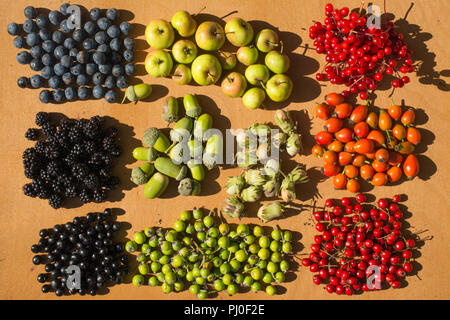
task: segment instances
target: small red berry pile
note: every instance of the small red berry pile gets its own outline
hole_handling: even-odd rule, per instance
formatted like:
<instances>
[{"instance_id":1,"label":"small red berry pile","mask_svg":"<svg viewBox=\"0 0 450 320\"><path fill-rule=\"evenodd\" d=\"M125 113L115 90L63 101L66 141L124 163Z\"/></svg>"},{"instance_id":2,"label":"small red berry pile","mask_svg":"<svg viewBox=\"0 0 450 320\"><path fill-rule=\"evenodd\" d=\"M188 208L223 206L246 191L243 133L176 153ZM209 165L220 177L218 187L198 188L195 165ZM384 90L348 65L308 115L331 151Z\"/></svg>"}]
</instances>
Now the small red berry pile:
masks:
<instances>
[{"instance_id":1,"label":"small red berry pile","mask_svg":"<svg viewBox=\"0 0 450 320\"><path fill-rule=\"evenodd\" d=\"M325 203L325 210L314 212L315 229L322 234L314 236L314 243L311 247L312 253L301 261L302 265L309 268L314 274L313 281L316 285L326 284L326 292L349 295L376 289L375 283L379 281L380 285L379 289L389 286L393 288L399 288L404 277L413 270L411 261L412 251L416 246L414 239L405 239L401 232L403 214L397 203L401 200L399 195L394 196L392 201L385 199L379 199L376 206L361 203L366 201L364 194L358 194L353 205L350 198L343 197L339 204L329 198ZM374 273L369 266L378 266L379 273ZM373 283L368 283L370 279L374 279Z\"/></svg>"},{"instance_id":2,"label":"small red berry pile","mask_svg":"<svg viewBox=\"0 0 450 320\"><path fill-rule=\"evenodd\" d=\"M360 98L364 100L368 99L368 90L376 90L378 82L382 80L385 74L395 77L391 82L393 88L400 88L410 81L409 76L401 75L415 71L411 57L412 52L407 46L402 34L395 31L393 22L388 22L380 25L380 29L367 26L369 14L362 14L357 10L350 12L349 8L335 9L330 3L325 6L325 16L324 23L317 21L309 29L309 37L313 39L316 52L320 54L325 54L327 64L322 72L316 74L316 78L319 82L327 79L333 84L344 84L349 88L341 93L346 97L359 92Z\"/></svg>"}]
</instances>

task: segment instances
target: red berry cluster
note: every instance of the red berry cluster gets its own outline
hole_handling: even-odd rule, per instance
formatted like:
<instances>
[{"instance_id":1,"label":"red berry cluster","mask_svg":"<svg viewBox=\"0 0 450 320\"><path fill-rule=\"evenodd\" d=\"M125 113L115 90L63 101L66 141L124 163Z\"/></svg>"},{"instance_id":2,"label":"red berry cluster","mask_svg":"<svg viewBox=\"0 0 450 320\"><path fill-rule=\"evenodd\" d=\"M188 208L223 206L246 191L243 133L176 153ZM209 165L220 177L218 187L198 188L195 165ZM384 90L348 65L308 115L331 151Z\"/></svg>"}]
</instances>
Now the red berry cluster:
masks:
<instances>
[{"instance_id":1,"label":"red berry cluster","mask_svg":"<svg viewBox=\"0 0 450 320\"><path fill-rule=\"evenodd\" d=\"M375 282L378 280L382 287L388 285L393 288L399 288L404 277L413 270L411 262L412 250L417 245L413 239L404 239L401 230L403 214L397 203L401 199L398 195L393 197L392 201L385 199L378 199L377 206L361 205L366 200L364 194L358 194L353 205L351 198L342 198L339 205L330 199L326 200L324 211L314 212L315 228L322 234L314 236L314 243L311 247L312 253L301 261L302 265L309 268L314 274L313 281L316 285L326 284L326 291L330 293L352 295L352 294L376 289ZM372 276L373 270L367 269L371 266L378 266L379 273L375 274L372 289L368 283L368 278Z\"/></svg>"},{"instance_id":2,"label":"red berry cluster","mask_svg":"<svg viewBox=\"0 0 450 320\"><path fill-rule=\"evenodd\" d=\"M325 9L326 17L323 24L317 21L309 29L309 37L313 39L316 52L320 54L326 54L327 65L321 73L316 73L316 78L319 82L327 79L333 84L345 84L349 89L342 92L345 97L359 92L361 99L366 100L368 96L368 90L375 90L378 82L382 80L384 74L391 75L395 78L391 83L394 88L400 88L410 81L408 75L401 76L400 73L406 74L415 71L411 57L412 51L408 49L402 34L395 31L393 22L382 24L380 29L367 26L368 15L358 13L357 11L349 12L349 8L334 9L332 4L326 4Z\"/></svg>"}]
</instances>

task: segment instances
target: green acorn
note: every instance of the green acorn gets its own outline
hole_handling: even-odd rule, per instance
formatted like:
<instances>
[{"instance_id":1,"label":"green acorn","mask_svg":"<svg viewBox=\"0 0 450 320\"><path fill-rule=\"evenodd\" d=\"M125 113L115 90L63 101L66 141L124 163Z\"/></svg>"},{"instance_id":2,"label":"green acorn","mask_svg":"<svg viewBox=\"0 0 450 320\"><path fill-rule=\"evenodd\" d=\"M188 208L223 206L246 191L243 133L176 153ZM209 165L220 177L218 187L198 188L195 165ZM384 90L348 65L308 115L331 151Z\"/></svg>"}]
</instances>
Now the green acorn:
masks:
<instances>
[{"instance_id":1,"label":"green acorn","mask_svg":"<svg viewBox=\"0 0 450 320\"><path fill-rule=\"evenodd\" d=\"M171 141L176 142L180 142L185 136L189 137L190 134L193 128L193 120L188 117L184 117L177 121L170 133L170 137Z\"/></svg>"},{"instance_id":2,"label":"green acorn","mask_svg":"<svg viewBox=\"0 0 450 320\"><path fill-rule=\"evenodd\" d=\"M131 181L137 185L141 185L147 183L150 178L154 172L155 169L153 164L149 163L145 163L140 166L132 169L131 177Z\"/></svg>"},{"instance_id":3,"label":"green acorn","mask_svg":"<svg viewBox=\"0 0 450 320\"><path fill-rule=\"evenodd\" d=\"M195 95L190 94L186 94L183 99L183 103L186 113L187 116L191 118L196 118L201 115L202 111L202 110L197 99Z\"/></svg>"},{"instance_id":4,"label":"green acorn","mask_svg":"<svg viewBox=\"0 0 450 320\"><path fill-rule=\"evenodd\" d=\"M222 137L218 135L212 135L208 140L205 147L203 155L203 164L210 170L217 166L217 162L221 160L222 159L218 159L218 157L223 156L222 153Z\"/></svg>"},{"instance_id":5,"label":"green acorn","mask_svg":"<svg viewBox=\"0 0 450 320\"><path fill-rule=\"evenodd\" d=\"M155 169L161 173L175 179L179 181L186 177L187 171L187 167L184 165L178 165L173 162L170 158L164 157L158 157L160 158L156 159L154 165L155 165Z\"/></svg>"},{"instance_id":6,"label":"green acorn","mask_svg":"<svg viewBox=\"0 0 450 320\"><path fill-rule=\"evenodd\" d=\"M178 114L179 110L178 101L176 98L171 96L166 99L163 108L162 119L166 122L170 123L175 122L178 120Z\"/></svg>"},{"instance_id":7,"label":"green acorn","mask_svg":"<svg viewBox=\"0 0 450 320\"><path fill-rule=\"evenodd\" d=\"M195 196L200 194L201 190L201 186L199 182L193 179L189 178L184 178L179 182L178 191L180 195L185 196Z\"/></svg>"},{"instance_id":8,"label":"green acorn","mask_svg":"<svg viewBox=\"0 0 450 320\"><path fill-rule=\"evenodd\" d=\"M142 147L138 147L133 150L133 156L136 160L153 162L158 156L158 152L152 148Z\"/></svg>"},{"instance_id":9,"label":"green acorn","mask_svg":"<svg viewBox=\"0 0 450 320\"><path fill-rule=\"evenodd\" d=\"M153 127L148 129L144 132L143 141L146 145L160 152L165 152L166 149L170 146L170 142L168 138L159 130Z\"/></svg>"},{"instance_id":10,"label":"green acorn","mask_svg":"<svg viewBox=\"0 0 450 320\"><path fill-rule=\"evenodd\" d=\"M244 215L244 212L245 208L239 197L235 195L232 195L224 201L222 210L221 212L226 215L232 218L239 218Z\"/></svg>"},{"instance_id":11,"label":"green acorn","mask_svg":"<svg viewBox=\"0 0 450 320\"><path fill-rule=\"evenodd\" d=\"M205 136L205 132L212 128L213 124L213 120L210 114L204 113L199 116L195 121L193 132L194 136L195 139L206 141L207 137Z\"/></svg>"},{"instance_id":12,"label":"green acorn","mask_svg":"<svg viewBox=\"0 0 450 320\"><path fill-rule=\"evenodd\" d=\"M133 86L129 86L126 91L124 97L122 101L122 105L124 103L126 99L127 99L133 102L134 101L137 103L138 100L142 100L148 97L152 92L152 86L148 84L142 83Z\"/></svg>"},{"instance_id":13,"label":"green acorn","mask_svg":"<svg viewBox=\"0 0 450 320\"><path fill-rule=\"evenodd\" d=\"M163 194L167 187L169 183L169 178L163 174L159 172L156 172L150 179L147 183L144 188L144 196L149 199L153 199L158 197L162 194Z\"/></svg>"},{"instance_id":14,"label":"green acorn","mask_svg":"<svg viewBox=\"0 0 450 320\"><path fill-rule=\"evenodd\" d=\"M203 164L196 164L194 160L191 159L187 164L188 167L191 173L192 178L198 181L203 181L205 177L205 170Z\"/></svg>"}]
</instances>

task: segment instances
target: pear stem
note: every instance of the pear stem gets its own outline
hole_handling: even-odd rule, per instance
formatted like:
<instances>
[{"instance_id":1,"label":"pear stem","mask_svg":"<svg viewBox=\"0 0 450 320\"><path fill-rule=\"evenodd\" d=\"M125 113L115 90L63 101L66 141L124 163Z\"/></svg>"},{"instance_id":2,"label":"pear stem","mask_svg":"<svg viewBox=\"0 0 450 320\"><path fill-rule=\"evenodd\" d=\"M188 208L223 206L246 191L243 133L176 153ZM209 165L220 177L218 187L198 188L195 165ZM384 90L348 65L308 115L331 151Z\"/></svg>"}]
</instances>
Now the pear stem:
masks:
<instances>
[{"instance_id":1,"label":"pear stem","mask_svg":"<svg viewBox=\"0 0 450 320\"><path fill-rule=\"evenodd\" d=\"M194 16L196 16L206 9L206 6L205 6L198 11L198 12L193 15Z\"/></svg>"}]
</instances>

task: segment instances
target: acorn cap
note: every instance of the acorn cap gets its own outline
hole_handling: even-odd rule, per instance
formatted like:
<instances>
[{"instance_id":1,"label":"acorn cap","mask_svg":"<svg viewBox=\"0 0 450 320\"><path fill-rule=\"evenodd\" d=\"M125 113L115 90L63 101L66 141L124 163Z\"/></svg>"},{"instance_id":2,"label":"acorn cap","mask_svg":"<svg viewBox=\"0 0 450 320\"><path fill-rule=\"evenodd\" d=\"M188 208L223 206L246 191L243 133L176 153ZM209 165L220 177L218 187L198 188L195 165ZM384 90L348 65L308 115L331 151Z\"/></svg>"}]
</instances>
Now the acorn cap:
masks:
<instances>
[{"instance_id":1,"label":"acorn cap","mask_svg":"<svg viewBox=\"0 0 450 320\"><path fill-rule=\"evenodd\" d=\"M148 129L144 132L143 138L143 142L150 147L153 147L160 135L160 131L156 128L153 127Z\"/></svg>"}]
</instances>

